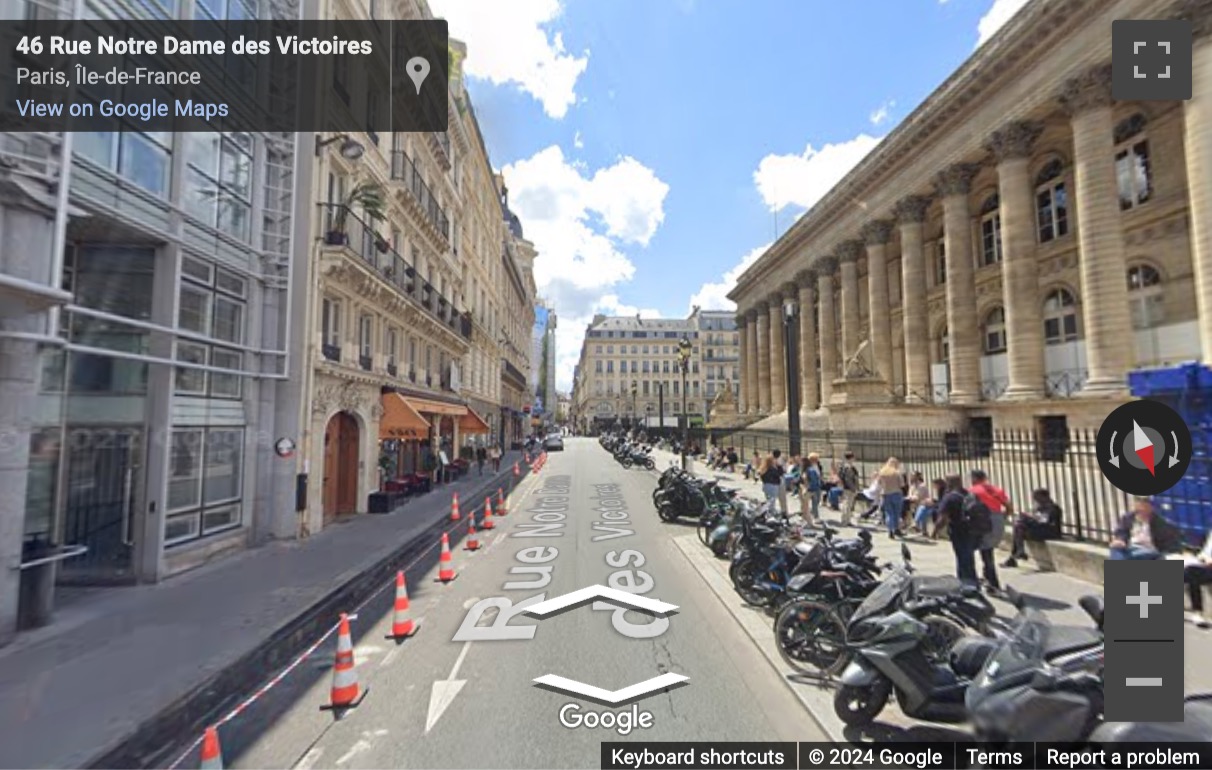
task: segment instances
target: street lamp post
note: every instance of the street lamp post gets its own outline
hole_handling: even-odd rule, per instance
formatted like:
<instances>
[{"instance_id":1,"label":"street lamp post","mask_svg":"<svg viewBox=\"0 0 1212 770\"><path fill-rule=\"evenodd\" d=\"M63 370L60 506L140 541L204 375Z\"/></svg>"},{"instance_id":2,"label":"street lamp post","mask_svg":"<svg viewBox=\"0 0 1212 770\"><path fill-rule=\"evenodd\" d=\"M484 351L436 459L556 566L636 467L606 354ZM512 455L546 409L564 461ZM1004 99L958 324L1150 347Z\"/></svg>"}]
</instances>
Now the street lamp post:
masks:
<instances>
[{"instance_id":1,"label":"street lamp post","mask_svg":"<svg viewBox=\"0 0 1212 770\"><path fill-rule=\"evenodd\" d=\"M664 402L663 398L664 394L663 387L663 382L657 382L658 394L658 412L659 426L661 430L663 439L664 417Z\"/></svg>"},{"instance_id":2,"label":"street lamp post","mask_svg":"<svg viewBox=\"0 0 1212 770\"><path fill-rule=\"evenodd\" d=\"M683 470L689 471L688 449L689 443L689 416L687 410L687 377L690 366L690 361L692 349L689 339L684 335L679 342L677 354L681 373L682 401L683 439L681 449L681 464Z\"/></svg>"},{"instance_id":3,"label":"street lamp post","mask_svg":"<svg viewBox=\"0 0 1212 770\"><path fill-rule=\"evenodd\" d=\"M800 456L801 452L800 401L797 348L798 344L798 322L797 303L789 300L784 305L784 343L786 364L785 368L787 380L786 386L788 413L789 451L792 457Z\"/></svg>"},{"instance_id":4,"label":"street lamp post","mask_svg":"<svg viewBox=\"0 0 1212 770\"><path fill-rule=\"evenodd\" d=\"M632 425L633 429L638 427L638 415L636 405L636 400L638 389L638 383L634 379L631 384L631 388L630 392L632 401L631 405Z\"/></svg>"}]
</instances>

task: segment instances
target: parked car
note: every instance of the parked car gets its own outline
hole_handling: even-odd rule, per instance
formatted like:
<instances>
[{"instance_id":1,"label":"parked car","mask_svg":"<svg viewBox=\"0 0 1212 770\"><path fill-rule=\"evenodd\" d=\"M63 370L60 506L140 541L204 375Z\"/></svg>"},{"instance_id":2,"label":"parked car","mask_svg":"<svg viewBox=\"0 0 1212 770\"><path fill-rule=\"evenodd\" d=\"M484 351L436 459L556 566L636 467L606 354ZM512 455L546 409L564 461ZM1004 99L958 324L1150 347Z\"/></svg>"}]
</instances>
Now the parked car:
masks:
<instances>
[{"instance_id":1,"label":"parked car","mask_svg":"<svg viewBox=\"0 0 1212 770\"><path fill-rule=\"evenodd\" d=\"M564 451L564 446L563 437L557 433L553 433L548 435L544 442L544 448L548 451Z\"/></svg>"}]
</instances>

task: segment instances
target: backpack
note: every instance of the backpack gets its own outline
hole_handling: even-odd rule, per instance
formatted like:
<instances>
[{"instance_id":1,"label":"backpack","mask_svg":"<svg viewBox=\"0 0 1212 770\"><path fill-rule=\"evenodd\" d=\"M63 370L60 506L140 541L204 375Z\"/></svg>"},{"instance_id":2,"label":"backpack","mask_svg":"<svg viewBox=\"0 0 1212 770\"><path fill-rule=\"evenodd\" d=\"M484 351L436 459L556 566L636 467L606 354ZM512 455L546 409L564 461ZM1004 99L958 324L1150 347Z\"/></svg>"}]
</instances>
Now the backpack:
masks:
<instances>
[{"instance_id":1,"label":"backpack","mask_svg":"<svg viewBox=\"0 0 1212 770\"><path fill-rule=\"evenodd\" d=\"M961 523L972 536L979 538L983 537L992 531L992 513L986 504L974 493L970 491L965 494L961 515Z\"/></svg>"},{"instance_id":2,"label":"backpack","mask_svg":"<svg viewBox=\"0 0 1212 770\"><path fill-rule=\"evenodd\" d=\"M849 490L857 489L858 475L856 468L851 464L848 463L841 466L838 472L839 479L842 483L844 489Z\"/></svg>"}]
</instances>

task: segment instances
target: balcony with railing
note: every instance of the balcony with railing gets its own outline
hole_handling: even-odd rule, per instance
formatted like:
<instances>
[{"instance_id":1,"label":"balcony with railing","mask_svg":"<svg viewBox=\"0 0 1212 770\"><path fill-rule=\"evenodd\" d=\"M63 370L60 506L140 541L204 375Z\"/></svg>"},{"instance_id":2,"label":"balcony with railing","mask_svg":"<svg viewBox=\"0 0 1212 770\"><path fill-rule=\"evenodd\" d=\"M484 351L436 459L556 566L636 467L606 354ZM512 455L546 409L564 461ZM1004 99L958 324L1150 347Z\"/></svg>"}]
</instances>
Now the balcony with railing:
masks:
<instances>
[{"instance_id":1,"label":"balcony with railing","mask_svg":"<svg viewBox=\"0 0 1212 770\"><path fill-rule=\"evenodd\" d=\"M426 184L412 159L402 150L394 150L392 154L392 179L402 184L409 192L414 205L419 209L424 218L445 241L450 242L450 231L449 220L430 187Z\"/></svg>"},{"instance_id":2,"label":"balcony with railing","mask_svg":"<svg viewBox=\"0 0 1212 770\"><path fill-rule=\"evenodd\" d=\"M321 207L326 230L324 240L326 247L340 249L349 256L356 256L357 261L428 312L433 317L453 331L465 337L470 335L461 332L464 314L456 311L451 300L439 295L432 285L419 279L414 268L377 230L374 225L342 204L321 203ZM345 214L342 227L336 215L343 210Z\"/></svg>"}]
</instances>

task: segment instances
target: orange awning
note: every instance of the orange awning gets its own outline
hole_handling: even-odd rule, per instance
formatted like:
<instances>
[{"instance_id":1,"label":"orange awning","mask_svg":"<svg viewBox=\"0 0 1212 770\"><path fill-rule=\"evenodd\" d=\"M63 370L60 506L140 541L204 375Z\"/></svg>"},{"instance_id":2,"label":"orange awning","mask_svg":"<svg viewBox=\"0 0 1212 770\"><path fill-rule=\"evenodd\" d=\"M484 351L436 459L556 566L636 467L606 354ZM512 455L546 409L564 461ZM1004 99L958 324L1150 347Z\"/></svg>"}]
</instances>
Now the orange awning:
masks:
<instances>
[{"instance_id":1,"label":"orange awning","mask_svg":"<svg viewBox=\"0 0 1212 770\"><path fill-rule=\"evenodd\" d=\"M467 407L463 405L412 397L406 397L405 399L411 406L416 411L423 414L442 415L461 416L467 414Z\"/></svg>"},{"instance_id":2,"label":"orange awning","mask_svg":"<svg viewBox=\"0 0 1212 770\"><path fill-rule=\"evenodd\" d=\"M462 434L487 434L492 431L486 421L473 410L468 408L466 414L460 417L459 424L459 429Z\"/></svg>"},{"instance_id":3,"label":"orange awning","mask_svg":"<svg viewBox=\"0 0 1212 770\"><path fill-rule=\"evenodd\" d=\"M397 393L384 393L381 398L383 414L380 420L379 440L396 439L420 439L427 438L431 426L405 398Z\"/></svg>"}]
</instances>

